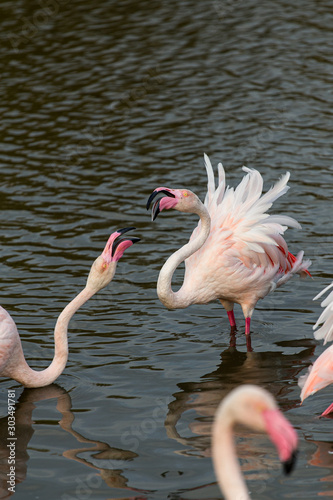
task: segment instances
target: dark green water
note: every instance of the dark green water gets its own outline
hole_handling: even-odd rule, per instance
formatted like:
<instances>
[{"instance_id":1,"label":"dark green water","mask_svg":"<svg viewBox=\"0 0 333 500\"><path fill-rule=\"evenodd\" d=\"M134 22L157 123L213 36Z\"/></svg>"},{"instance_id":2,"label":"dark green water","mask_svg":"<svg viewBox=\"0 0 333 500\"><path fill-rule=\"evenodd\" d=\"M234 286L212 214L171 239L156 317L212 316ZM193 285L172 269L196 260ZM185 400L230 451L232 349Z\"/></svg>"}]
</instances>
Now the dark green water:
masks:
<instances>
[{"instance_id":1,"label":"dark green water","mask_svg":"<svg viewBox=\"0 0 333 500\"><path fill-rule=\"evenodd\" d=\"M53 329L58 313L82 288L92 262L101 251L110 233L119 227L135 225L142 242L127 251L110 286L86 304L72 320L69 333L70 359L56 386L28 391L9 379L1 379L1 405L0 498L7 498L6 469L7 392L14 387L17 400L17 500L107 500L114 499L185 500L221 498L214 476L210 454L210 427L216 406L228 391L241 383L254 382L269 389L299 433L300 451L297 469L289 479L282 476L275 451L265 437L239 430L239 453L253 499L333 497L332 420L317 418L332 400L330 386L299 406L298 377L324 348L313 339L312 327L320 312L320 304L311 300L333 277L332 201L333 9L330 1L262 2L172 0L168 2L21 0L0 2L1 79L0 163L1 245L1 303L16 320L28 363L36 369L48 366L53 355ZM239 330L231 345L227 317L219 304L199 305L170 313L156 298L156 279L166 257L186 242L196 222L195 217L175 212L163 213L154 224L145 209L145 201L155 186L187 187L203 198L207 187L202 153L207 152L215 165L222 160L229 184L236 185L242 177L241 165L257 168L263 174L266 190L287 170L291 171L290 192L275 204L275 211L293 216L302 224L302 231L289 230L286 236L291 252L303 249L312 262L313 280L294 279L260 303L252 320L252 353L247 352L241 310L236 308ZM182 282L179 271L174 286Z\"/></svg>"}]
</instances>

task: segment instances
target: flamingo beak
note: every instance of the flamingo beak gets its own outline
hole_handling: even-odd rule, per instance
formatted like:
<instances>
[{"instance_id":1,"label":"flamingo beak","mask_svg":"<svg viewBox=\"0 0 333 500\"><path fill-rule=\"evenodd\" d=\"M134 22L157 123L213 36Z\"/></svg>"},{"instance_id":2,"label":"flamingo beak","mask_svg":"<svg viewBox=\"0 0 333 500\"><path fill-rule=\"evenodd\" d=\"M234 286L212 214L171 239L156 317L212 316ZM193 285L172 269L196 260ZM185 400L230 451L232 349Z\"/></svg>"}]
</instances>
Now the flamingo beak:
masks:
<instances>
[{"instance_id":1,"label":"flamingo beak","mask_svg":"<svg viewBox=\"0 0 333 500\"><path fill-rule=\"evenodd\" d=\"M132 245L133 244L137 243L141 239L136 237L132 237L120 238L121 235L131 230L137 229L135 227L131 227L129 228L125 228L118 230L117 231L118 235L114 240L112 244L111 251L111 255L113 258L119 245L125 241L130 241Z\"/></svg>"},{"instance_id":2,"label":"flamingo beak","mask_svg":"<svg viewBox=\"0 0 333 500\"><path fill-rule=\"evenodd\" d=\"M103 251L102 256L108 264L114 260L119 260L123 253L125 249L132 245L140 240L139 238L129 237L121 238L122 235L127 232L137 228L131 227L129 228L125 228L118 230L111 235ZM121 245L121 251L117 252L119 245ZM117 254L115 258L116 251Z\"/></svg>"},{"instance_id":3,"label":"flamingo beak","mask_svg":"<svg viewBox=\"0 0 333 500\"><path fill-rule=\"evenodd\" d=\"M297 458L298 450L294 450L291 455L289 459L283 462L283 470L285 475L288 475L294 470Z\"/></svg>"},{"instance_id":4,"label":"flamingo beak","mask_svg":"<svg viewBox=\"0 0 333 500\"><path fill-rule=\"evenodd\" d=\"M271 440L277 448L280 460L283 465L284 474L290 474L294 468L298 451L297 450L298 438L296 432L292 426L278 409L271 409L263 411L263 416L265 423L266 430Z\"/></svg>"},{"instance_id":5,"label":"flamingo beak","mask_svg":"<svg viewBox=\"0 0 333 500\"><path fill-rule=\"evenodd\" d=\"M163 195L159 197L159 199L154 202L152 209L152 222L156 219L158 215L161 211L160 205L160 201L165 197L176 198L175 195L166 189L157 188L157 189L153 191L153 192L148 199L146 206L146 207L148 211L152 202L156 196L161 194Z\"/></svg>"}]
</instances>

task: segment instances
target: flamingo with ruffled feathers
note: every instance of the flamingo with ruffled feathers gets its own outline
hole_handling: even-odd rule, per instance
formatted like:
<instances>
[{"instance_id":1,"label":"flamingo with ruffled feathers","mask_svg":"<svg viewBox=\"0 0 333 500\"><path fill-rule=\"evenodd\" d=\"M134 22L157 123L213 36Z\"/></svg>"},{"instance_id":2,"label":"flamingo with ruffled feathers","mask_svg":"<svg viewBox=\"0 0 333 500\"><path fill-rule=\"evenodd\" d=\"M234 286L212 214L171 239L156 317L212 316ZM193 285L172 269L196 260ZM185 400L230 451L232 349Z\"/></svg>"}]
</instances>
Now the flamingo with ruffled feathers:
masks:
<instances>
[{"instance_id":1,"label":"flamingo with ruffled feathers","mask_svg":"<svg viewBox=\"0 0 333 500\"><path fill-rule=\"evenodd\" d=\"M283 215L270 215L266 213L276 199L286 193L289 188L287 184L290 175L288 171L267 193L262 194L263 182L260 172L243 166L246 175L236 189L225 187L225 173L221 163L218 164L219 182L216 188L213 170L208 156L204 155L208 179L207 193L203 204L196 194L187 189L171 189L163 186L155 189L148 199L147 208L152 204L152 221L163 210L172 208L182 212L198 214L200 220L187 243L168 258L160 271L157 284L157 294L162 303L169 309L183 308L196 303L208 303L218 298L227 312L231 328L235 329L236 325L233 309L235 302L241 305L245 319L245 333L249 335L251 318L258 300L264 298L267 294L287 281L296 273L302 275L309 274L307 269L312 262L303 259L303 251L299 252L296 257L289 252L286 242L282 236L288 227L301 228L300 224L293 218ZM185 273L182 287L174 293L171 286L172 277L177 267L185 260Z\"/></svg>"},{"instance_id":2,"label":"flamingo with ruffled feathers","mask_svg":"<svg viewBox=\"0 0 333 500\"><path fill-rule=\"evenodd\" d=\"M249 385L242 385L233 390L223 399L216 412L212 432L212 452L214 468L220 488L224 495L225 500L250 500L250 496L240 469L235 450L233 439L233 428L237 423L259 432L267 433L277 449L280 459L283 464L285 473L289 474L294 467L297 453L298 438L294 429L278 408L273 396L267 391L259 386Z\"/></svg>"},{"instance_id":3,"label":"flamingo with ruffled feathers","mask_svg":"<svg viewBox=\"0 0 333 500\"><path fill-rule=\"evenodd\" d=\"M69 322L76 311L97 292L108 285L115 274L117 263L127 248L136 243L140 239L126 236L122 238L121 235L134 228L124 228L111 234L102 253L93 263L84 288L64 309L59 316L56 323L54 332L55 352L52 362L46 369L39 371L31 369L25 359L19 335L15 323L7 311L0 306L0 376L12 378L26 387L42 387L50 384L56 380L64 370L68 357L68 341L67 334Z\"/></svg>"},{"instance_id":4,"label":"flamingo with ruffled feathers","mask_svg":"<svg viewBox=\"0 0 333 500\"><path fill-rule=\"evenodd\" d=\"M310 366L306 375L302 375L299 379L299 384L302 389L301 394L301 401L303 402L306 398L329 385L333 383L333 345L324 351L316 360L312 366ZM333 291L322 301L321 306L325 308L321 314L313 328L315 329L322 325L314 334L314 337L318 340L324 339L324 345L328 342L333 341ZM333 283L332 283L321 291L313 300L320 298L324 294L331 288L333 287ZM320 415L322 416L326 416L333 412L333 403Z\"/></svg>"}]
</instances>

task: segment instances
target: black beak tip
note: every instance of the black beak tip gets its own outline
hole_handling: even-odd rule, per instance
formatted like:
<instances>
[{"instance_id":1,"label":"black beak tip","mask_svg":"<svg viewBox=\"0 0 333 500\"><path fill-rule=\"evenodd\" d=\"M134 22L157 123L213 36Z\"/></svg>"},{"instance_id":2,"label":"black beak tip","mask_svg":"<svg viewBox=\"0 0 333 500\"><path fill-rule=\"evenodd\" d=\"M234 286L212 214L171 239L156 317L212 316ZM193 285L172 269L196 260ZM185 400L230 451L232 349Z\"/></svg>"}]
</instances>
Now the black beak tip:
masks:
<instances>
[{"instance_id":1,"label":"black beak tip","mask_svg":"<svg viewBox=\"0 0 333 500\"><path fill-rule=\"evenodd\" d=\"M146 204L146 209L149 210L151 204L154 198L157 196L158 192L159 191L154 190L149 197Z\"/></svg>"},{"instance_id":2,"label":"black beak tip","mask_svg":"<svg viewBox=\"0 0 333 500\"><path fill-rule=\"evenodd\" d=\"M152 221L155 221L157 217L159 212L156 211L155 213L152 213Z\"/></svg>"},{"instance_id":3,"label":"black beak tip","mask_svg":"<svg viewBox=\"0 0 333 500\"><path fill-rule=\"evenodd\" d=\"M162 190L154 190L149 197L146 205L146 209L149 210L151 203L155 197L159 194L163 194L161 195L166 196L173 198L175 198L175 195L172 193L165 189L160 189Z\"/></svg>"},{"instance_id":4,"label":"black beak tip","mask_svg":"<svg viewBox=\"0 0 333 500\"><path fill-rule=\"evenodd\" d=\"M137 228L133 227L130 227L126 228L118 229L116 232L120 233L120 235L132 230L134 230Z\"/></svg>"},{"instance_id":5,"label":"black beak tip","mask_svg":"<svg viewBox=\"0 0 333 500\"><path fill-rule=\"evenodd\" d=\"M295 450L287 461L283 462L283 470L285 475L288 475L294 470L297 458L298 452L298 450Z\"/></svg>"},{"instance_id":6,"label":"black beak tip","mask_svg":"<svg viewBox=\"0 0 333 500\"><path fill-rule=\"evenodd\" d=\"M111 253L112 256L114 256L116 250L119 245L122 241L129 240L134 244L141 240L139 239L141 238L133 237L129 237L121 238L121 235L131 230L136 229L135 227L131 227L129 228L125 228L117 230L118 233L120 233L115 239L112 244Z\"/></svg>"}]
</instances>

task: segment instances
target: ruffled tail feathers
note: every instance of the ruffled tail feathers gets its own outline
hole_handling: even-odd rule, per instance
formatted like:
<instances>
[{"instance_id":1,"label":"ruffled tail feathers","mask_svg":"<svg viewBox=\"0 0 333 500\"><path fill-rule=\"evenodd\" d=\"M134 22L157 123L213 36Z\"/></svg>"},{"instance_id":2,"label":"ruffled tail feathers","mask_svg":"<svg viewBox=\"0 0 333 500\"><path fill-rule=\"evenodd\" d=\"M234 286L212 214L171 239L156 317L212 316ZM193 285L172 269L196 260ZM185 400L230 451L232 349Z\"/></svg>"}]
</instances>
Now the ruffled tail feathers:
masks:
<instances>
[{"instance_id":1,"label":"ruffled tail feathers","mask_svg":"<svg viewBox=\"0 0 333 500\"><path fill-rule=\"evenodd\" d=\"M312 276L308 270L312 263L311 260L307 259L308 260L303 260L304 252L302 251L297 254L297 257L296 257L288 251L288 261L291 263L292 267L292 271L293 273L297 273L303 278L308 277L306 276L312 277Z\"/></svg>"},{"instance_id":2,"label":"ruffled tail feathers","mask_svg":"<svg viewBox=\"0 0 333 500\"><path fill-rule=\"evenodd\" d=\"M295 256L288 251L288 260L292 267L289 271L284 271L282 275L280 275L276 285L279 286L286 282L290 279L291 275L298 274L303 278L307 276L307 275L311 276L308 269L311 265L311 260L307 259L303 260L304 254L305 252L301 251Z\"/></svg>"}]
</instances>

